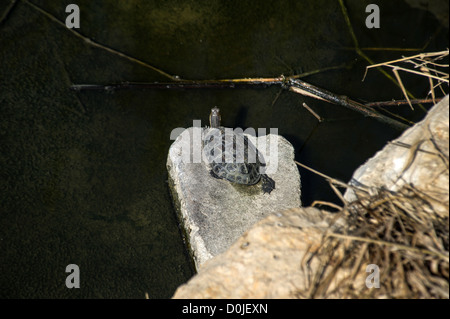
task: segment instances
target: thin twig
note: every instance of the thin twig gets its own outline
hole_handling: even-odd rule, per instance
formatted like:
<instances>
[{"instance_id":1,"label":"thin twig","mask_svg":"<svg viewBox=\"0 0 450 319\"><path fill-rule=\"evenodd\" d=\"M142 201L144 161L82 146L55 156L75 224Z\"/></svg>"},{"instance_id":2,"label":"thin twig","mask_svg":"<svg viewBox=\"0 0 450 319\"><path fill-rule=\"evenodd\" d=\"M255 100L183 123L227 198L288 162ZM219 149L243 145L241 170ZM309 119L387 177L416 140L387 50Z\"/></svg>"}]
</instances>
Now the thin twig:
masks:
<instances>
[{"instance_id":1,"label":"thin twig","mask_svg":"<svg viewBox=\"0 0 450 319\"><path fill-rule=\"evenodd\" d=\"M309 107L306 103L302 103L303 107L307 109L319 122L322 122L323 120L318 114Z\"/></svg>"},{"instance_id":2,"label":"thin twig","mask_svg":"<svg viewBox=\"0 0 450 319\"><path fill-rule=\"evenodd\" d=\"M424 103L422 104L430 103L434 103L434 104L442 100L444 98L436 98L435 100L431 99L424 99L404 100L384 101L366 103L365 105L370 107L389 106L398 106L407 104L412 103L410 104L415 104Z\"/></svg>"},{"instance_id":3,"label":"thin twig","mask_svg":"<svg viewBox=\"0 0 450 319\"><path fill-rule=\"evenodd\" d=\"M302 78L320 73L328 71L340 69L349 67L349 65L348 63L344 63L342 64L323 68L307 72L303 72L299 74L295 75L293 75L289 78L295 79Z\"/></svg>"},{"instance_id":4,"label":"thin twig","mask_svg":"<svg viewBox=\"0 0 450 319\"><path fill-rule=\"evenodd\" d=\"M330 202L324 201L315 200L311 205L311 207L314 207L318 205L327 206L337 209L339 211L343 210L342 209L342 207Z\"/></svg>"},{"instance_id":5,"label":"thin twig","mask_svg":"<svg viewBox=\"0 0 450 319\"><path fill-rule=\"evenodd\" d=\"M416 55L390 61L377 64L373 64L367 67L368 68L383 66L395 63L409 60L414 59L425 59L423 58L438 56L438 57L442 56L443 57L449 54L448 50L444 51L442 51L425 53L421 53Z\"/></svg>"},{"instance_id":6,"label":"thin twig","mask_svg":"<svg viewBox=\"0 0 450 319\"><path fill-rule=\"evenodd\" d=\"M119 56L130 61L138 64L142 66L150 69L156 72L173 81L177 81L180 79L176 76L173 76L149 64L137 59L127 55L121 52L114 49L110 48L91 39L72 29L66 27L65 23L62 22L54 16L38 6L32 3L27 0L22 1L27 4L47 17L58 24L62 26L67 30L77 37L83 40L90 45L95 47L100 48L108 52Z\"/></svg>"},{"instance_id":7,"label":"thin twig","mask_svg":"<svg viewBox=\"0 0 450 319\"><path fill-rule=\"evenodd\" d=\"M320 99L327 101L331 103L343 106L349 108L362 114L371 117L380 121L388 124L398 129L403 130L407 129L409 126L389 117L379 113L373 109L355 101L350 99L346 96L342 95L337 95L331 92L308 83L299 79L290 79L285 81L285 85L289 86L289 90L305 95L311 96Z\"/></svg>"},{"instance_id":8,"label":"thin twig","mask_svg":"<svg viewBox=\"0 0 450 319\"><path fill-rule=\"evenodd\" d=\"M346 107L365 115L390 125L400 130L404 130L410 126L379 113L373 109L355 101L343 95L338 95L301 80L293 76L287 77L281 76L273 78L250 78L232 79L210 80L182 80L175 82L159 82L147 83L125 82L117 84L102 85L90 84L75 84L70 87L74 90L104 90L108 91L122 89L207 89L211 88L216 89L228 88L259 87L265 88L274 85L279 85L283 88L293 92L325 101Z\"/></svg>"},{"instance_id":9,"label":"thin twig","mask_svg":"<svg viewBox=\"0 0 450 319\"><path fill-rule=\"evenodd\" d=\"M342 187L350 188L354 188L350 185L345 183L331 177L316 170L311 168L308 166L297 161L294 161L296 164L318 175L333 183Z\"/></svg>"},{"instance_id":10,"label":"thin twig","mask_svg":"<svg viewBox=\"0 0 450 319\"><path fill-rule=\"evenodd\" d=\"M413 108L408 95L400 77L398 73L397 68L394 68L392 71L394 74L398 82L403 93L406 98L411 109L414 110L414 108Z\"/></svg>"},{"instance_id":11,"label":"thin twig","mask_svg":"<svg viewBox=\"0 0 450 319\"><path fill-rule=\"evenodd\" d=\"M369 64L373 65L374 63L361 49L360 47L352 26L347 10L343 0L339 0L340 6L346 23L354 44L354 49L357 54L366 60ZM382 68L378 67L377 66L377 70L390 80L396 85L399 86L399 83L390 75L384 70ZM408 90L407 92L410 98L415 98ZM366 72L363 78L363 81L367 73L367 69L366 68Z\"/></svg>"},{"instance_id":12,"label":"thin twig","mask_svg":"<svg viewBox=\"0 0 450 319\"><path fill-rule=\"evenodd\" d=\"M441 77L435 76L431 74L425 74L422 72L400 67L395 65L385 65L394 69L395 70L401 70L406 72L415 74L425 76L436 79L443 82L448 83L449 83L449 80ZM369 68L370 66L366 67Z\"/></svg>"},{"instance_id":13,"label":"thin twig","mask_svg":"<svg viewBox=\"0 0 450 319\"><path fill-rule=\"evenodd\" d=\"M435 102L436 98L434 90L437 86L444 94L446 94L442 87L443 82L448 84L448 73L443 71L436 70L427 66L430 65L437 67L442 67L443 65L435 63L434 61L440 60L449 55L449 50L436 52L423 53L377 64L366 67L366 75L369 68L377 67L378 68L382 66L393 68L392 70L397 79L399 85L411 108L412 108L412 104L410 100L410 95L404 86L398 71L399 70L418 75L427 77L430 85L430 92L433 102ZM415 69L419 69L419 71L398 66L397 63L412 63ZM435 86L433 82L433 78L439 82ZM425 110L421 103L418 105L424 110Z\"/></svg>"},{"instance_id":14,"label":"thin twig","mask_svg":"<svg viewBox=\"0 0 450 319\"><path fill-rule=\"evenodd\" d=\"M5 21L14 8L17 2L17 0L12 0L6 8L4 12L0 18L0 25Z\"/></svg>"}]
</instances>

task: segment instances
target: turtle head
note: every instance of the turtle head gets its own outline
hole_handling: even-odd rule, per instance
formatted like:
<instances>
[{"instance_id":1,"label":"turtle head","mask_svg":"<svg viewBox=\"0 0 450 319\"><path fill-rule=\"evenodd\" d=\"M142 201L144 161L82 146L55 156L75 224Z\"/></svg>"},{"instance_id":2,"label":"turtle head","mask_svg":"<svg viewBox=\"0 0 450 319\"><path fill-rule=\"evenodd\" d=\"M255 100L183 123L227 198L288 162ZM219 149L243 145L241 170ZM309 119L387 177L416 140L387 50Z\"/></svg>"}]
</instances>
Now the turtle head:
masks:
<instances>
[{"instance_id":1,"label":"turtle head","mask_svg":"<svg viewBox=\"0 0 450 319\"><path fill-rule=\"evenodd\" d=\"M209 117L210 125L211 128L219 128L221 124L221 119L220 112L219 108L215 107L211 109L211 112Z\"/></svg>"}]
</instances>

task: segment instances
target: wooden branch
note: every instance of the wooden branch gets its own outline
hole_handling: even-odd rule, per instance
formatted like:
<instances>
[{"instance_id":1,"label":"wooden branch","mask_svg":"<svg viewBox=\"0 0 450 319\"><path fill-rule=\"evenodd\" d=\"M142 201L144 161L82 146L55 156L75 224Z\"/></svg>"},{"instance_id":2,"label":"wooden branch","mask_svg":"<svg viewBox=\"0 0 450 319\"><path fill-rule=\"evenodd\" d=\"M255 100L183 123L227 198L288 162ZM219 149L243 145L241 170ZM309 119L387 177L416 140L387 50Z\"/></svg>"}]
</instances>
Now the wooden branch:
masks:
<instances>
[{"instance_id":1,"label":"wooden branch","mask_svg":"<svg viewBox=\"0 0 450 319\"><path fill-rule=\"evenodd\" d=\"M407 104L411 103L412 104L420 104L433 103L437 103L443 99L444 98L436 98L434 99L416 99L408 101L409 100L403 100L383 101L366 103L365 105L371 107L392 106L398 106Z\"/></svg>"},{"instance_id":2,"label":"wooden branch","mask_svg":"<svg viewBox=\"0 0 450 319\"><path fill-rule=\"evenodd\" d=\"M273 78L251 78L233 79L211 80L181 80L173 82L158 82L148 83L126 82L115 84L104 85L90 84L73 84L70 89L77 91L84 90L99 90L110 91L122 89L221 89L258 87L263 88L275 85L278 85L285 89L302 95L311 97L331 103L343 106L387 124L398 129L404 130L410 126L386 116L378 112L369 106L357 102L343 95L338 95L301 80L296 76L287 77L282 76Z\"/></svg>"}]
</instances>

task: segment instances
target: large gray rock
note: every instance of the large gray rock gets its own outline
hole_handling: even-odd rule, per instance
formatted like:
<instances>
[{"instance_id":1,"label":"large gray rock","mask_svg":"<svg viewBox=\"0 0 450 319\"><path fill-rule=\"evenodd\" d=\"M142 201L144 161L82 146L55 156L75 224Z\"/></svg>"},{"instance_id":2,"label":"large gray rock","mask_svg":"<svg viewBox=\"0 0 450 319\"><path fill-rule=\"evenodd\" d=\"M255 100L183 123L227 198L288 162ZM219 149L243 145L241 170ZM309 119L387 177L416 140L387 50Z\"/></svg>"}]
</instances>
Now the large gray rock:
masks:
<instances>
[{"instance_id":1,"label":"large gray rock","mask_svg":"<svg viewBox=\"0 0 450 319\"><path fill-rule=\"evenodd\" d=\"M167 163L167 167L169 175L169 184L178 216L185 234L197 270L207 260L223 252L249 228L258 221L271 213L301 205L300 196L300 176L294 161L294 151L292 146L287 140L280 136L271 134L256 138L250 135L246 135L263 155L267 163L267 173L275 182L275 189L269 194L264 194L261 188L261 182L251 186L234 184L227 181L213 178L210 174L204 162L200 161L199 154L193 151L201 149L200 128L189 128L179 135L170 148ZM267 149L260 143L266 143Z\"/></svg>"},{"instance_id":2,"label":"large gray rock","mask_svg":"<svg viewBox=\"0 0 450 319\"><path fill-rule=\"evenodd\" d=\"M389 143L379 152L356 170L350 183L356 185L371 188L375 191L378 187L383 187L395 192L407 184L413 185L416 190L427 196L435 212L444 216L448 214L449 194L449 172L448 168L449 150L449 96L447 95L443 100L434 106L423 120L407 130L397 139ZM348 189L344 196L349 202L356 199L354 192Z\"/></svg>"}]
</instances>

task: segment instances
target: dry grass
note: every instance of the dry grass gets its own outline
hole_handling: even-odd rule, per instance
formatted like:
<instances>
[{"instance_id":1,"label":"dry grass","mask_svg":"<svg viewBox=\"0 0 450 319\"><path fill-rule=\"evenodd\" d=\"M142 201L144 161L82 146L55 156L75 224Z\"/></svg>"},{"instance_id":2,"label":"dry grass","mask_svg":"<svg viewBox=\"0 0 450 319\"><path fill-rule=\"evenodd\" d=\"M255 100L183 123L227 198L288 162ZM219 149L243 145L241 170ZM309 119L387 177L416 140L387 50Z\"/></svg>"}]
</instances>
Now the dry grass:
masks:
<instances>
[{"instance_id":1,"label":"dry grass","mask_svg":"<svg viewBox=\"0 0 450 319\"><path fill-rule=\"evenodd\" d=\"M307 258L310 263L314 258L321 264L311 275L312 279L308 293L301 297L312 298L449 298L449 220L448 199L442 203L447 209L445 214L435 212L429 196L407 184L396 193L385 189L373 190L369 193L365 190L352 187L358 199L342 207L336 216L336 220L341 217L346 221L347 225L337 230L332 224L324 235L320 249L309 252ZM380 272L380 289L366 288L365 279L369 274L365 272L368 264L378 265Z\"/></svg>"},{"instance_id":2,"label":"dry grass","mask_svg":"<svg viewBox=\"0 0 450 319\"><path fill-rule=\"evenodd\" d=\"M448 89L449 79L448 69L449 65L441 62L449 57L449 51L448 49L444 51L425 53L390 61L371 65L366 68L366 74L369 69L376 67L386 67L391 68L400 87L412 110L413 107L407 90L402 81L399 71L410 73L428 78L429 85L430 89L428 94L432 99L435 104L437 95L438 89L442 95L446 95L445 85Z\"/></svg>"},{"instance_id":3,"label":"dry grass","mask_svg":"<svg viewBox=\"0 0 450 319\"><path fill-rule=\"evenodd\" d=\"M309 291L300 293L298 297L309 298L449 298L449 223L448 188L438 198L432 193L427 194L407 183L396 192L385 189L365 189L343 183L297 162L301 166L310 170L326 179L343 203L343 207L323 202L317 203L338 209L335 220L341 218L346 221L346 226L338 229L333 224L325 234L320 247L308 252L304 259L311 264L317 261L320 266L311 270ZM437 69L449 66L437 62L448 57L449 50L440 52L421 54L368 67L390 66L399 79L398 70L429 77L430 93L433 99L437 96L436 89L440 90L445 94L444 85L448 86L448 73ZM378 265L380 272L380 287L368 289L365 283L365 278L370 274L365 271L368 264ZM356 201L348 203L336 187L352 189L357 197ZM449 156L436 147L436 154L442 159L444 170L442 174L449 174ZM408 63L414 70L398 67L397 63ZM444 209L435 212L436 204Z\"/></svg>"},{"instance_id":4,"label":"dry grass","mask_svg":"<svg viewBox=\"0 0 450 319\"><path fill-rule=\"evenodd\" d=\"M344 268L352 269L349 275L339 280L339 284L331 291L321 287L322 293L314 297L326 297L337 293L342 298L449 298L449 225L448 210L445 217L435 214L426 196L419 193L411 186L406 186L396 193L381 189L376 195L371 196L365 193L359 193L359 199L343 209L340 214L344 214L349 225L338 233L327 233L320 251L327 252L328 256L324 265L334 264ZM368 264L376 264L380 270L380 289L369 289L364 285L354 285L355 275L365 270L363 266ZM329 277L326 282L332 282Z\"/></svg>"}]
</instances>

